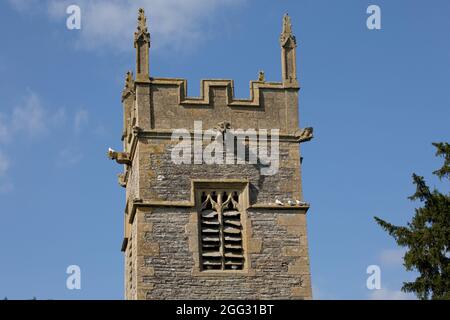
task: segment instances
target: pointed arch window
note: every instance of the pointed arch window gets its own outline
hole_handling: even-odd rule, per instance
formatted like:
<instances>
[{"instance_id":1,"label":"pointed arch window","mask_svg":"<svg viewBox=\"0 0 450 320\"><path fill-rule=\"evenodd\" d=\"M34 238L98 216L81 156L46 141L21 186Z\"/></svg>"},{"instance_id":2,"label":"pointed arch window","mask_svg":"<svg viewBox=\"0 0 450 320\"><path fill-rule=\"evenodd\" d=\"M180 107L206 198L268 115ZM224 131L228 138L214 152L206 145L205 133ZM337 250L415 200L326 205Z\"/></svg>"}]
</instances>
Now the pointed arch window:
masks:
<instances>
[{"instance_id":1,"label":"pointed arch window","mask_svg":"<svg viewBox=\"0 0 450 320\"><path fill-rule=\"evenodd\" d=\"M200 191L199 197L200 203L199 217L200 225L200 264L201 270L243 270L245 263L243 232L241 194L240 190L227 189L206 190Z\"/></svg>"}]
</instances>

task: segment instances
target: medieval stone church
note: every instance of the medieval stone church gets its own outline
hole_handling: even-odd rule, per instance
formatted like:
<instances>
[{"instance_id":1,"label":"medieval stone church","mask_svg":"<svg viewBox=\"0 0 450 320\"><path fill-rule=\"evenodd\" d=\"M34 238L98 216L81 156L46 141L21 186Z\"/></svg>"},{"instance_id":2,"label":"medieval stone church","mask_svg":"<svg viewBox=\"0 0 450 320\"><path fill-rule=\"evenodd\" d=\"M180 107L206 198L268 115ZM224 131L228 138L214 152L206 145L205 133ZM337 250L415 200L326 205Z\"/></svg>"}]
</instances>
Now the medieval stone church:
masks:
<instances>
[{"instance_id":1,"label":"medieval stone church","mask_svg":"<svg viewBox=\"0 0 450 320\"><path fill-rule=\"evenodd\" d=\"M307 239L306 216L309 206L304 200L302 193L300 143L312 139L312 128L299 129L298 104L299 86L296 69L296 40L292 32L290 16L284 15L280 39L281 53L281 82L266 81L261 71L257 80L250 81L250 98L244 99L234 97L233 80L202 80L200 97L188 97L186 79L153 77L149 70L150 35L148 31L144 10L139 9L138 24L134 37L136 56L135 76L128 71L122 96L123 110L123 151L108 150L109 157L124 165L124 172L119 175L119 184L126 189L126 203L124 211L124 239L121 247L125 257L125 299L308 299L312 297ZM259 159L255 162L245 161L250 155L251 137L240 139L245 155L244 161L209 163L205 160L195 161L196 151L188 161L178 163L173 160L174 148L180 142L173 139L173 131L183 129L189 141L202 147L206 142L200 138L207 129L215 129L220 137L233 129L248 130L262 130L279 129L276 138L277 146L267 146L279 161L278 170L272 174L262 174L267 165ZM195 128L195 122L201 121L202 129Z\"/></svg>"}]
</instances>

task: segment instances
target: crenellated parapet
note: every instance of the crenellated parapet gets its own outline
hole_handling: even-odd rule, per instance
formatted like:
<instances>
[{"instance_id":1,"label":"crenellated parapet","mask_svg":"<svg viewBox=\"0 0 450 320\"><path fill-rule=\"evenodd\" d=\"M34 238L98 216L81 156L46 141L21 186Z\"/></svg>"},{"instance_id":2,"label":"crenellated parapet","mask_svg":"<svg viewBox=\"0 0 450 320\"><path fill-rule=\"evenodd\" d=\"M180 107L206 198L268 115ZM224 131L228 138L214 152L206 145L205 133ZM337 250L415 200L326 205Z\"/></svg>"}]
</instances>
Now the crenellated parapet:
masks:
<instances>
[{"instance_id":1,"label":"crenellated parapet","mask_svg":"<svg viewBox=\"0 0 450 320\"><path fill-rule=\"evenodd\" d=\"M230 107L260 107L261 103L260 99L262 90L283 90L287 89L283 83L279 82L254 81L250 81L250 94L249 98L236 98L234 92L234 81L226 79L209 79L201 80L200 92L200 96L196 97L187 96L187 88L188 84L186 79L172 78L155 78L150 81L151 85L156 87L161 86L173 86L177 87L178 94L177 97L178 104L184 106L194 105L203 106L201 105L209 106L211 103L211 95L213 88L220 88L225 89L226 105ZM299 89L299 86L295 87L291 86L288 89Z\"/></svg>"}]
</instances>

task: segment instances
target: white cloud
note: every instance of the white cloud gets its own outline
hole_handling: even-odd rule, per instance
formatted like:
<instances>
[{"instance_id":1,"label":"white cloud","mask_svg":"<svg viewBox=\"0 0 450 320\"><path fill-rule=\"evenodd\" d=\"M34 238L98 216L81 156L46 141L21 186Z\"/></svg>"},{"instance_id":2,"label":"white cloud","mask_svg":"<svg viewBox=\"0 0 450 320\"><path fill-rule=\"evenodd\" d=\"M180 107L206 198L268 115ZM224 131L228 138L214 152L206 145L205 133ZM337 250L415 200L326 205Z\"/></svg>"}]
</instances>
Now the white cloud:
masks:
<instances>
[{"instance_id":1,"label":"white cloud","mask_svg":"<svg viewBox=\"0 0 450 320\"><path fill-rule=\"evenodd\" d=\"M38 135L43 133L47 131L46 117L45 112L41 104L39 97L35 93L31 92L25 98L21 105L17 106L13 109L12 118L11 122L13 131L20 131L24 132L30 136Z\"/></svg>"},{"instance_id":2,"label":"white cloud","mask_svg":"<svg viewBox=\"0 0 450 320\"><path fill-rule=\"evenodd\" d=\"M10 166L10 162L7 156L0 150L0 193L5 193L11 191L13 187L11 183L5 180L5 176Z\"/></svg>"},{"instance_id":3,"label":"white cloud","mask_svg":"<svg viewBox=\"0 0 450 320\"><path fill-rule=\"evenodd\" d=\"M66 113L65 109L61 107L57 111L52 113L52 114L49 118L49 124L55 127L60 127L66 120Z\"/></svg>"},{"instance_id":4,"label":"white cloud","mask_svg":"<svg viewBox=\"0 0 450 320\"><path fill-rule=\"evenodd\" d=\"M32 138L47 133L52 128L61 126L65 122L66 116L65 110L61 108L55 111L50 110L43 107L41 100L37 94L29 90L20 103L13 108L10 114L0 114L0 143L5 143L9 142L12 134L18 134L27 136Z\"/></svg>"},{"instance_id":5,"label":"white cloud","mask_svg":"<svg viewBox=\"0 0 450 320\"><path fill-rule=\"evenodd\" d=\"M83 155L78 148L70 146L61 150L58 155L56 165L61 168L65 168L72 167L76 165L83 159Z\"/></svg>"},{"instance_id":6,"label":"white cloud","mask_svg":"<svg viewBox=\"0 0 450 320\"><path fill-rule=\"evenodd\" d=\"M317 286L313 285L312 287L313 295L313 299L316 300L335 300L336 298L335 296L323 291L323 290L318 288Z\"/></svg>"},{"instance_id":7,"label":"white cloud","mask_svg":"<svg viewBox=\"0 0 450 320\"><path fill-rule=\"evenodd\" d=\"M6 116L0 113L0 143L4 143L8 141L10 136L9 129L7 123Z\"/></svg>"},{"instance_id":8,"label":"white cloud","mask_svg":"<svg viewBox=\"0 0 450 320\"><path fill-rule=\"evenodd\" d=\"M403 257L405 253L405 249L403 248L398 248L394 249L385 249L380 252L379 257L380 263L381 265L386 267L393 266L401 266L403 263Z\"/></svg>"},{"instance_id":9,"label":"white cloud","mask_svg":"<svg viewBox=\"0 0 450 320\"><path fill-rule=\"evenodd\" d=\"M369 299L372 300L412 300L416 297L412 294L403 292L399 290L391 290L388 288L382 288L379 290L373 290L369 295Z\"/></svg>"},{"instance_id":10,"label":"white cloud","mask_svg":"<svg viewBox=\"0 0 450 320\"><path fill-rule=\"evenodd\" d=\"M74 129L76 134L79 134L82 130L85 125L87 125L89 119L89 115L87 111L82 109L76 112L74 119Z\"/></svg>"},{"instance_id":11,"label":"white cloud","mask_svg":"<svg viewBox=\"0 0 450 320\"><path fill-rule=\"evenodd\" d=\"M0 151L0 177L1 177L5 174L8 169L10 165L8 158L3 154L1 150Z\"/></svg>"},{"instance_id":12,"label":"white cloud","mask_svg":"<svg viewBox=\"0 0 450 320\"><path fill-rule=\"evenodd\" d=\"M78 32L78 41L77 46L82 49L111 49L126 51L133 49L133 34L136 28L137 10L140 6L146 9L147 21L152 38L152 48L167 47L173 49L182 50L191 49L208 36L212 26L216 22L214 18L217 11L230 6L243 4L246 0L223 0L219 1L205 0L78 0L48 0L40 1L39 5L31 5L33 1L21 0L9 0L13 7L21 11L25 10L44 11L49 18L58 20L65 28L66 11L67 5L76 4L81 7L81 30L66 32ZM46 6L46 10L42 10L42 3Z\"/></svg>"},{"instance_id":13,"label":"white cloud","mask_svg":"<svg viewBox=\"0 0 450 320\"><path fill-rule=\"evenodd\" d=\"M32 139L40 135L48 133L49 131L61 126L65 122L66 114L64 109L60 108L55 111L43 107L41 100L37 94L29 90L28 91L21 102L8 113L0 113L0 146L6 147L11 140L12 136ZM10 192L14 186L10 181L7 181L7 174L10 167L11 159L0 149L0 193Z\"/></svg>"},{"instance_id":14,"label":"white cloud","mask_svg":"<svg viewBox=\"0 0 450 320\"><path fill-rule=\"evenodd\" d=\"M22 133L32 137L46 132L49 124L54 117L48 115L44 109L38 96L33 92L29 91L19 104L13 108L10 114L0 113L0 143L5 143L9 142L11 137L13 134Z\"/></svg>"}]
</instances>

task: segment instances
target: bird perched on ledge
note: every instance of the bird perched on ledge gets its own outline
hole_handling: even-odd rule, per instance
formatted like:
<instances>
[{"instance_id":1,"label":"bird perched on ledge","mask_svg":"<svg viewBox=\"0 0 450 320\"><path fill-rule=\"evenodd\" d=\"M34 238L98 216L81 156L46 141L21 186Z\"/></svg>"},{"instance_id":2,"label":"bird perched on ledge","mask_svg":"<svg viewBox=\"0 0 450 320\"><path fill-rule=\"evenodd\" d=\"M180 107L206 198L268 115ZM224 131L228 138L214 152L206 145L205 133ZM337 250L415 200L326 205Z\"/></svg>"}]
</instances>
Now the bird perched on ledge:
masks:
<instances>
[{"instance_id":1,"label":"bird perched on ledge","mask_svg":"<svg viewBox=\"0 0 450 320\"><path fill-rule=\"evenodd\" d=\"M296 204L300 206L304 206L308 205L308 203L304 201L296 200Z\"/></svg>"}]
</instances>

